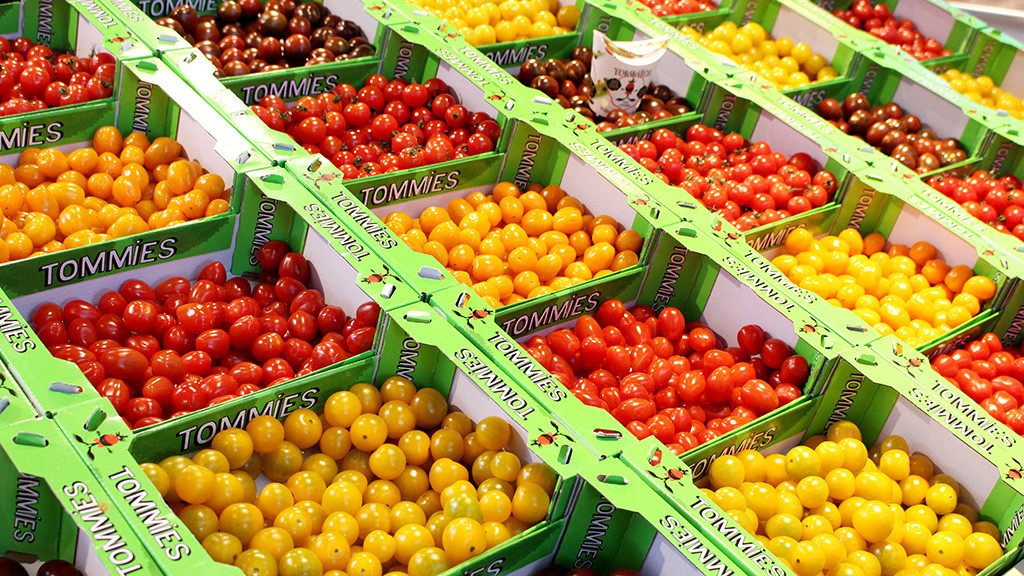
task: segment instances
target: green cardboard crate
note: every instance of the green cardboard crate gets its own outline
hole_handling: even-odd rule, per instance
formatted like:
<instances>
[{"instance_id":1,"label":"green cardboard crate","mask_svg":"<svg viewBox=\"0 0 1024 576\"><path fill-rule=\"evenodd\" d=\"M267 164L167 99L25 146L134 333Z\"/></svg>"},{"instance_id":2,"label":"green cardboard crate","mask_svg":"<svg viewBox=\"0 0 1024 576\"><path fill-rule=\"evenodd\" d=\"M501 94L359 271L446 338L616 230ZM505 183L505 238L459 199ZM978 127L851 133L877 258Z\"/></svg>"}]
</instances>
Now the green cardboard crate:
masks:
<instances>
[{"instance_id":1,"label":"green cardboard crate","mask_svg":"<svg viewBox=\"0 0 1024 576\"><path fill-rule=\"evenodd\" d=\"M392 271L402 277L420 293L429 294L458 285L451 274L432 256L414 252L390 229L377 222L391 212L402 211L416 217L428 206L447 206L449 202L476 192L489 193L496 182L514 182L523 191L531 184L559 184L568 195L578 199L589 214L613 216L623 229L635 229L646 241L638 253L639 264L528 300L501 307L499 313L503 319L528 315L532 311L572 297L582 298L581 294L602 290L603 286L621 283L641 270L649 260L660 227L675 223L675 218L655 202L641 197L631 197L620 189L621 184L607 165L596 167L585 158L547 134L534 130L530 124L518 123L512 138L510 152L501 163L490 163L484 172L473 173L467 170L419 170L414 178L401 178L399 173L383 177L346 181L343 187L320 183L320 194L333 212L362 224L361 228L377 241L366 240L394 267ZM306 183L315 189L318 183L308 171ZM370 210L362 210L360 204L367 206Z\"/></svg>"},{"instance_id":2,"label":"green cardboard crate","mask_svg":"<svg viewBox=\"0 0 1024 576\"><path fill-rule=\"evenodd\" d=\"M170 574L161 569L159 563L147 553L125 517L110 508L105 486L94 477L87 462L72 449L58 427L51 421L29 420L4 428L0 438L0 463L4 470L0 484L7 503L0 516L12 515L4 520L13 520L13 536L21 541L10 544L0 537L0 550L13 559L30 563L60 558L72 563L85 574ZM7 485L4 480L15 479L15 485Z\"/></svg>"},{"instance_id":3,"label":"green cardboard crate","mask_svg":"<svg viewBox=\"0 0 1024 576\"><path fill-rule=\"evenodd\" d=\"M360 88L369 76L379 72L390 78L402 78L412 82L421 82L437 77L448 83L458 100L472 112L486 112L500 124L502 133L495 145L495 151L427 167L439 171L455 168L471 172L484 170L504 154L518 114L532 115L533 111L524 104L519 104L506 93L501 81L511 82L511 78L495 66L493 72L498 78L483 72L418 25L406 24L387 28L389 35L394 35L394 41L387 41L388 51L382 55L377 67L361 67L359 75L339 78L339 82L348 82ZM229 90L205 97L259 149L269 156L274 164L282 166L297 162L306 166L316 158L331 171L340 176L340 171L334 169L324 157L310 155L286 134L271 130ZM194 50L165 55L168 65L196 86L207 83L212 77L212 67Z\"/></svg>"},{"instance_id":4,"label":"green cardboard crate","mask_svg":"<svg viewBox=\"0 0 1024 576\"><path fill-rule=\"evenodd\" d=\"M265 94L274 94L289 99L332 89L346 75L377 63L387 37L384 23L397 23L401 16L382 0L363 2L356 0L326 0L325 5L334 14L356 23L363 31L365 36L376 49L377 55L312 66L305 66L220 79L222 83L249 104L256 104ZM156 24L155 20L168 16L177 5L187 4L195 8L199 15L215 14L219 2L196 0L185 2L157 0L100 0L112 7L112 12L149 47L159 55L169 51L190 50L190 44L173 30ZM215 80L197 88L208 93L220 88L220 84Z\"/></svg>"},{"instance_id":5,"label":"green cardboard crate","mask_svg":"<svg viewBox=\"0 0 1024 576\"><path fill-rule=\"evenodd\" d=\"M0 151L30 146L44 146L60 138L65 130L72 129L68 118L100 115L132 98L136 89L130 80L126 81L123 66L125 62L153 57L152 51L144 45L104 7L91 0L34 0L17 4L5 5L0 13L0 28L5 36L11 39L24 36L35 42L77 57L89 57L100 52L112 54L116 58L113 97L80 104L52 108L3 117L0 121Z\"/></svg>"},{"instance_id":6,"label":"green cardboard crate","mask_svg":"<svg viewBox=\"0 0 1024 576\"><path fill-rule=\"evenodd\" d=\"M1024 497L1012 471L1017 467L998 430L992 430L991 420L979 419L976 410L948 402L917 380L919 368L908 364L906 357L900 365L882 357L897 360L898 354L880 344L869 347L858 347L845 350L830 377L836 385L830 385L822 398L815 402L810 419L805 415L782 434L774 434L777 429L765 428L771 439L762 446L747 446L767 454L784 453L814 435L824 433L828 426L839 420L850 420L860 427L866 446L871 446L894 433L907 439L913 452L921 452L934 460L938 471L950 474L962 485L962 499L979 508L982 516L993 521L1002 533L1005 556L980 574L1000 574L1018 557L1020 536L1016 533ZM704 519L717 529L727 524L728 516L704 495L687 483L652 481L652 485L689 513ZM887 344L898 344L897 339L888 339Z\"/></svg>"},{"instance_id":7,"label":"green cardboard crate","mask_svg":"<svg viewBox=\"0 0 1024 576\"><path fill-rule=\"evenodd\" d=\"M956 65L964 60L964 54L970 50L975 40L975 36L983 24L976 18L942 0L889 0L884 3L889 7L896 21L910 20L925 37L935 38L944 48L954 53L950 55L932 59L921 63L929 68ZM858 30L834 17L835 26L866 47L878 46L894 53L898 51L904 56L911 58L900 50L863 30ZM794 0L808 4L814 3L822 10L830 13L836 10L848 10L853 4L852 0Z\"/></svg>"},{"instance_id":8,"label":"green cardboard crate","mask_svg":"<svg viewBox=\"0 0 1024 576\"><path fill-rule=\"evenodd\" d=\"M997 565L989 568L989 573L999 573L1018 553L1022 535L1016 531L1020 515L1024 513L1024 491L1014 471L1019 469L1020 438L995 422L976 406L966 405L946 387L943 378L926 374L912 353L893 338L887 338L872 347L848 350L843 354L864 376L859 380L836 373L840 382L846 380L844 387L835 387L824 400L807 434L818 433L834 421L845 418L859 424L867 444L894 434L904 436L910 444L933 459L937 467L956 477L968 495L964 500L978 507L982 515L990 518L1000 530L1007 553Z\"/></svg>"},{"instance_id":9,"label":"green cardboard crate","mask_svg":"<svg viewBox=\"0 0 1024 576\"><path fill-rule=\"evenodd\" d=\"M533 39L504 42L478 46L478 50L500 67L518 66L530 58L546 59L568 47L579 43L580 27L578 22L576 29L565 34ZM437 21L444 21L444 35L449 37L462 36L462 32L437 15L433 15L426 9L406 0L386 0L388 4L408 18L410 22L425 23L435 29L439 28ZM558 0L558 7L575 6L583 10L583 1Z\"/></svg>"},{"instance_id":10,"label":"green cardboard crate","mask_svg":"<svg viewBox=\"0 0 1024 576\"><path fill-rule=\"evenodd\" d=\"M97 392L75 365L53 357L36 336L27 320L41 303L52 301L61 304L79 298L91 302L130 279L140 279L154 286L165 279L178 276L194 279L202 267L214 261L220 261L234 274L250 274L257 268L254 256L258 248L252 239L245 237L246 226L254 226L243 215L236 218L224 216L194 233L206 235L177 258L143 264L99 277L20 295L9 303L0 291L10 342L5 341L0 353L15 377L44 411L58 412L98 397ZM288 241L293 249L306 255L318 272L312 284L323 289L327 303L341 305L348 313L353 313L358 305L373 300L386 310L416 300L416 294L395 277L374 281L373 274L384 267L378 258L367 250L356 250L346 243L345 230L339 226L322 235L298 218L286 201L273 198L285 184L284 179L272 169L254 175L257 190L268 189L258 199L263 211L252 219L269 218L274 227L260 241L275 239ZM308 206L318 206L313 198L300 198ZM327 281L328 269L332 279Z\"/></svg>"},{"instance_id":11,"label":"green cardboard crate","mask_svg":"<svg viewBox=\"0 0 1024 576\"><path fill-rule=\"evenodd\" d=\"M211 411L177 418L135 433L127 432L117 418L107 418L94 432L109 435L120 431L124 438L108 449L94 451L93 470L104 481L143 475L134 462L157 462L170 455L189 454L208 445L216 431L243 425L256 415L269 414L282 419L297 408L321 409L330 395L360 382L381 383L393 374L408 377L419 387L432 387L446 396L454 410L463 411L476 421L495 414L510 422L514 437L509 446L524 462L547 462L564 477L555 492L547 519L501 546L454 569L450 574L516 569L541 545L550 546L554 544L552 532L559 530L574 495L575 470L594 466L597 458L585 446L558 432L557 422L440 315L423 304L413 304L388 312L390 319L378 334L376 352L312 375L305 383L294 381L217 406ZM57 415L56 421L68 434L97 417L92 407L83 406ZM130 491L120 496L113 494L112 505L130 518L145 541L143 525ZM191 549L190 564L204 570L213 563L203 551L191 547L194 539L186 531L179 536ZM142 480L141 485L163 517L171 513L150 484ZM80 451L87 450L81 442L77 444Z\"/></svg>"},{"instance_id":12,"label":"green cardboard crate","mask_svg":"<svg viewBox=\"0 0 1024 576\"><path fill-rule=\"evenodd\" d=\"M995 125L976 113L977 106L953 90L945 81L930 74L908 75L904 67L878 50L864 50L857 74L846 82L829 86L826 90L816 91L813 98L801 100L802 104L815 111L819 101L831 97L841 102L849 95L857 91L865 95L872 106L896 102L906 113L918 116L924 128L933 128L939 138L956 138L969 158L983 156L987 151ZM861 153L863 159L870 164L890 166L893 160L857 137L836 132L833 141L840 150ZM913 172L908 169L895 166L892 170Z\"/></svg>"},{"instance_id":13,"label":"green cardboard crate","mask_svg":"<svg viewBox=\"0 0 1024 576\"><path fill-rule=\"evenodd\" d=\"M724 18L708 16L701 33L709 32L726 19L740 26L750 22L756 22L761 25L772 39L788 37L795 43L803 42L809 45L815 54L819 54L837 71L838 77L832 80L812 83L806 86L782 91L786 95L799 100L810 98L809 95L838 84L842 84L842 80L856 75L860 67L860 58L857 47L844 34L838 34L828 28L827 24L830 17L799 3L788 0L773 0L769 2L751 2L744 11L736 10ZM729 62L721 70L734 76L737 81L746 84L760 82L771 85L739 64L725 58ZM685 22L684 25L697 29L694 22ZM705 49L699 56L705 58L710 51Z\"/></svg>"},{"instance_id":14,"label":"green cardboard crate","mask_svg":"<svg viewBox=\"0 0 1024 576\"><path fill-rule=\"evenodd\" d=\"M804 388L805 396L756 420L754 424L741 427L684 454L682 460L692 466L701 459L702 450L722 449L723 445L757 442L750 431L764 421L774 421L777 414L806 413L813 405L812 397L819 393L829 366L838 358L838 351L849 346L844 336L788 298L777 287L720 245L720 239L708 234L685 236L665 233L658 238L656 250L648 266L616 283L583 293L572 293L547 306L536 306L517 315L489 314L477 295L460 287L433 294L431 304L445 313L516 380L527 383L526 388L584 442L608 457L636 448L637 440L603 408L584 405L544 366L520 346L535 335L546 335L560 328L572 328L580 316L594 313L603 302L617 298L629 306L636 304L649 305L657 312L669 306L678 307L688 320L703 320L728 345L734 345L739 328L751 323L759 324L774 337L783 340L808 361L811 373ZM650 437L640 444L668 452L664 445Z\"/></svg>"},{"instance_id":15,"label":"green cardboard crate","mask_svg":"<svg viewBox=\"0 0 1024 576\"><path fill-rule=\"evenodd\" d=\"M198 249L222 227L221 222L233 222L236 215L246 213L245 220L260 220L260 225L241 229L241 234L249 242L261 246L272 233L273 218L251 216L261 213L257 200L258 192L247 174L251 170L268 166L270 161L262 156L179 79L158 61L132 61L124 64L123 73L135 86L130 96L123 98L119 108L101 111L83 122L78 115L66 111L62 121L48 127L53 136L47 144L66 152L91 145L93 133L104 125L115 125L126 136L133 131L141 131L151 140L164 135L176 139L190 159L198 161L209 172L219 175L232 190L230 208L227 213L86 246L6 263L0 266L3 271L2 287L9 296L16 297L153 262L184 257ZM0 161L16 166L23 146L0 153Z\"/></svg>"},{"instance_id":16,"label":"green cardboard crate","mask_svg":"<svg viewBox=\"0 0 1024 576\"><path fill-rule=\"evenodd\" d=\"M877 231L887 239L887 245L902 244L910 246L919 241L929 241L936 249L938 255L951 266L962 264L970 266L975 272L992 278L997 284L997 294L982 306L982 312L945 335L935 338L935 342L941 342L980 325L989 325L1005 313L1002 307L1007 298L1015 292L1016 264L990 247L987 240L918 197L904 192L897 182L878 179L869 173L861 176L865 186L855 195L849 196L836 209L774 229L767 228L757 236L747 236L747 243L770 259L785 253L781 247L787 235L796 227L806 227L817 238L830 234L835 235L847 228L856 228L864 236ZM833 321L869 329L863 321L847 310L836 307L837 314ZM929 346L935 343L919 342L920 346Z\"/></svg>"}]
</instances>

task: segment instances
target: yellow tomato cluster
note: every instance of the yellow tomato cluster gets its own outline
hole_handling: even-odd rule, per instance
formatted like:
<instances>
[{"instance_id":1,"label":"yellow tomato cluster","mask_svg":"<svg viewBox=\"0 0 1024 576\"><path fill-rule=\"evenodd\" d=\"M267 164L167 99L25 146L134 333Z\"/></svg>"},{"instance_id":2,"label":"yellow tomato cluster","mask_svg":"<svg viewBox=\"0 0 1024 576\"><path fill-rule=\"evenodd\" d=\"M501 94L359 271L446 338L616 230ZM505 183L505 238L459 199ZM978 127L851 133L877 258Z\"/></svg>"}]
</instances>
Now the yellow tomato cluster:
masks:
<instances>
[{"instance_id":1,"label":"yellow tomato cluster","mask_svg":"<svg viewBox=\"0 0 1024 576\"><path fill-rule=\"evenodd\" d=\"M82 246L181 223L189 220L226 212L229 207L230 190L218 174L206 173L198 163L184 158L181 144L170 138L160 137L151 142L144 134L135 132L124 138L115 127L106 126L95 133L92 147L78 149L66 154L56 148L28 148L21 153L17 167L0 163L0 263Z\"/></svg>"},{"instance_id":2,"label":"yellow tomato cluster","mask_svg":"<svg viewBox=\"0 0 1024 576\"><path fill-rule=\"evenodd\" d=\"M950 85L953 89L975 102L984 106L1007 111L1013 117L1020 120L1024 120L1024 101L1014 95L1007 92L996 86L992 78L985 76L974 77L971 75L951 68L941 75Z\"/></svg>"},{"instance_id":3,"label":"yellow tomato cluster","mask_svg":"<svg viewBox=\"0 0 1024 576\"><path fill-rule=\"evenodd\" d=\"M893 334L915 347L941 336L966 322L979 313L983 304L995 295L997 285L991 278L974 274L966 264L951 267L937 256L935 247L925 241L910 246L892 245L886 250L884 237L875 232L863 238L856 229L845 229L836 236L826 236L817 240L806 228L797 228L788 235L783 246L787 254L778 256L771 261L795 284L820 296L833 305L850 309L881 334Z\"/></svg>"},{"instance_id":4,"label":"yellow tomato cluster","mask_svg":"<svg viewBox=\"0 0 1024 576\"><path fill-rule=\"evenodd\" d=\"M581 15L580 11L575 5L559 6L558 0L412 0L415 4L430 11L462 31L468 43L479 46L511 41L533 39L566 34L574 29Z\"/></svg>"},{"instance_id":5,"label":"yellow tomato cluster","mask_svg":"<svg viewBox=\"0 0 1024 576\"><path fill-rule=\"evenodd\" d=\"M702 491L799 576L831 575L838 576L953 576L978 573L1003 555L997 527L989 521L979 521L978 511L960 499L961 487L955 479L937 472L928 456L911 452L904 438L891 435L868 452L858 428L847 420L832 425L824 436L815 436L784 454L763 455L753 449L717 458L709 468L710 488Z\"/></svg>"},{"instance_id":6,"label":"yellow tomato cluster","mask_svg":"<svg viewBox=\"0 0 1024 576\"><path fill-rule=\"evenodd\" d=\"M449 412L445 398L433 388L417 389L407 378L391 377L378 389L364 382L329 397L321 414L305 409L295 410L282 422L267 414L250 420L245 429L233 428L217 433L210 446L191 457L172 456L159 463L142 464L145 473L214 560L239 567L246 576L432 576L487 551L546 517L558 476L543 463L524 463L505 447L513 439L511 426L500 417L488 417L475 424L462 412ZM255 480L266 476L259 490Z\"/></svg>"},{"instance_id":7,"label":"yellow tomato cluster","mask_svg":"<svg viewBox=\"0 0 1024 576\"><path fill-rule=\"evenodd\" d=\"M793 43L791 39L784 37L773 41L761 25L753 22L738 27L734 22L726 21L705 35L690 27L685 27L681 30L711 51L728 57L764 78L780 89L797 88L811 83L834 79L839 75L821 55L816 53L805 43Z\"/></svg>"},{"instance_id":8,"label":"yellow tomato cluster","mask_svg":"<svg viewBox=\"0 0 1024 576\"><path fill-rule=\"evenodd\" d=\"M494 309L575 285L637 264L643 238L634 229L620 231L620 225L610 216L591 216L580 202L555 185L544 187L533 185L524 193L513 183L503 182L496 185L488 196L478 191L464 198L453 199L445 208L434 206L426 209L415 219L403 212L392 212L383 221L414 250L431 255L451 272L457 280L471 287Z\"/></svg>"}]
</instances>

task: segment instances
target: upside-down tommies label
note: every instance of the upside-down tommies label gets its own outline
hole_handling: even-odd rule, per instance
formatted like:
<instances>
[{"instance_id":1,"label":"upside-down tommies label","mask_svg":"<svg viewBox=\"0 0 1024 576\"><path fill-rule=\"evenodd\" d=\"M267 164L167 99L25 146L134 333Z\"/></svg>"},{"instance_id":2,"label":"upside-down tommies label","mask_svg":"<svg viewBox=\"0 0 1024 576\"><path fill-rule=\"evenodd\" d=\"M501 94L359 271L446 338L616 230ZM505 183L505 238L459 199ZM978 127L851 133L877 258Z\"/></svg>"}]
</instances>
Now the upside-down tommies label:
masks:
<instances>
[{"instance_id":1,"label":"upside-down tommies label","mask_svg":"<svg viewBox=\"0 0 1024 576\"><path fill-rule=\"evenodd\" d=\"M602 32L594 31L593 55L591 73L595 86L594 94L591 99L591 107L596 114L603 116L616 109L620 109L631 115L636 111L651 82L651 76L656 65L667 49L667 37L663 37L638 41L610 41Z\"/></svg>"}]
</instances>

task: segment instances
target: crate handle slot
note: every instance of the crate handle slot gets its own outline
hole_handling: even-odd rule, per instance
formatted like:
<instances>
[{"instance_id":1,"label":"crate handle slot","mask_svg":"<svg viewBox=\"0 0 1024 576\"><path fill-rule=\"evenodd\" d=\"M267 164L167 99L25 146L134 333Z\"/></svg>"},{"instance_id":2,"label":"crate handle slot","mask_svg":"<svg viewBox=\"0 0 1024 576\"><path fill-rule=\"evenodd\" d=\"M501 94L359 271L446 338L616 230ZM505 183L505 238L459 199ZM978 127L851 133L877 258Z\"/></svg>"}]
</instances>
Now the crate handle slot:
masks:
<instances>
[{"instance_id":1,"label":"crate handle slot","mask_svg":"<svg viewBox=\"0 0 1024 576\"><path fill-rule=\"evenodd\" d=\"M410 322L426 324L432 322L431 316L429 312L419 311L411 311L403 315L405 319Z\"/></svg>"},{"instance_id":2,"label":"crate handle slot","mask_svg":"<svg viewBox=\"0 0 1024 576\"><path fill-rule=\"evenodd\" d=\"M106 412L99 408L98 408L89 416L83 428L90 431L96 431L102 423L106 420L107 416Z\"/></svg>"},{"instance_id":3,"label":"crate handle slot","mask_svg":"<svg viewBox=\"0 0 1024 576\"><path fill-rule=\"evenodd\" d=\"M874 355L870 354L861 354L856 357L856 361L861 364L872 366L877 366L877 361Z\"/></svg>"},{"instance_id":4,"label":"crate handle slot","mask_svg":"<svg viewBox=\"0 0 1024 576\"><path fill-rule=\"evenodd\" d=\"M598 429L594 429L595 437L601 440L618 440L622 438L622 433L618 431L614 430L606 429Z\"/></svg>"},{"instance_id":5,"label":"crate handle slot","mask_svg":"<svg viewBox=\"0 0 1024 576\"><path fill-rule=\"evenodd\" d=\"M0 413L1 415L5 409L10 405L10 400L7 398L0 398Z\"/></svg>"},{"instance_id":6,"label":"crate handle slot","mask_svg":"<svg viewBox=\"0 0 1024 576\"><path fill-rule=\"evenodd\" d=\"M80 386L74 385L64 382L52 382L49 387L50 391L67 394L78 394L83 392L83 390Z\"/></svg>"},{"instance_id":7,"label":"crate handle slot","mask_svg":"<svg viewBox=\"0 0 1024 576\"><path fill-rule=\"evenodd\" d=\"M444 277L442 273L438 268L431 266L424 265L419 269L418 275L422 278L434 280L440 280Z\"/></svg>"},{"instance_id":8,"label":"crate handle slot","mask_svg":"<svg viewBox=\"0 0 1024 576\"><path fill-rule=\"evenodd\" d=\"M37 447L46 447L49 443L47 439L41 434L29 432L18 432L13 439L14 443L19 445Z\"/></svg>"},{"instance_id":9,"label":"crate handle slot","mask_svg":"<svg viewBox=\"0 0 1024 576\"><path fill-rule=\"evenodd\" d=\"M629 484L628 479L623 476L614 474L601 474L596 477L598 481L606 484L610 484L624 486Z\"/></svg>"}]
</instances>

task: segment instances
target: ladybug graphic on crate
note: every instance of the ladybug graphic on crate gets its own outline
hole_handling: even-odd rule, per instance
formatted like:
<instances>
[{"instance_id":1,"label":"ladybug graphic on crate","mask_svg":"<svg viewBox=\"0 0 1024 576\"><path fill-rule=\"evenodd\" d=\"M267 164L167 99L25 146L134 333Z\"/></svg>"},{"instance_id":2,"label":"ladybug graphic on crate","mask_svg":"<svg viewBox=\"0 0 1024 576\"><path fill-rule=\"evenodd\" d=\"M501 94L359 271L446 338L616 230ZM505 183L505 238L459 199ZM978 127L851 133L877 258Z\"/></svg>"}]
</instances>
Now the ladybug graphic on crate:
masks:
<instances>
[{"instance_id":1,"label":"ladybug graphic on crate","mask_svg":"<svg viewBox=\"0 0 1024 576\"><path fill-rule=\"evenodd\" d=\"M899 342L893 344L893 351L896 358L896 364L905 370L910 377L914 379L915 375L912 371L922 367L926 363L923 359L916 357L907 358L903 356L904 348Z\"/></svg>"},{"instance_id":2,"label":"ladybug graphic on crate","mask_svg":"<svg viewBox=\"0 0 1024 576\"><path fill-rule=\"evenodd\" d=\"M381 283L387 280L398 282L402 281L398 277L391 273L390 269L387 265L383 265L384 272L380 273L376 272L372 273L365 278L361 279L361 282L371 284Z\"/></svg>"},{"instance_id":3,"label":"ladybug graphic on crate","mask_svg":"<svg viewBox=\"0 0 1024 576\"><path fill-rule=\"evenodd\" d=\"M475 320L482 320L490 316L494 311L486 308L477 309L465 312L458 308L451 310L455 315L466 320L467 326L472 329L474 328L472 322Z\"/></svg>"},{"instance_id":4,"label":"ladybug graphic on crate","mask_svg":"<svg viewBox=\"0 0 1024 576\"><path fill-rule=\"evenodd\" d=\"M690 473L688 469L684 468L670 468L661 464L663 453L660 448L657 448L648 460L648 464L654 467L660 467L665 473L660 475L648 468L647 472L652 478L662 481L666 489L670 492L674 492L671 483L677 482L686 478Z\"/></svg>"},{"instance_id":5,"label":"ladybug graphic on crate","mask_svg":"<svg viewBox=\"0 0 1024 576\"><path fill-rule=\"evenodd\" d=\"M116 445L121 441L128 437L120 433L114 434L99 434L93 441L87 441L77 434L74 434L74 438L80 443L87 446L87 454L90 460L95 460L95 456L93 450L98 448L102 448L106 449L108 453L112 453L111 447Z\"/></svg>"},{"instance_id":6,"label":"ladybug graphic on crate","mask_svg":"<svg viewBox=\"0 0 1024 576\"><path fill-rule=\"evenodd\" d=\"M1015 458L1011 457L1016 467L1008 470L1005 478L1008 480L1019 480L1024 479L1024 466Z\"/></svg>"},{"instance_id":7,"label":"ladybug graphic on crate","mask_svg":"<svg viewBox=\"0 0 1024 576\"><path fill-rule=\"evenodd\" d=\"M12 383L8 383L6 376L0 373L0 391L5 392L12 396L16 398L18 397L18 391L17 386Z\"/></svg>"},{"instance_id":8,"label":"ladybug graphic on crate","mask_svg":"<svg viewBox=\"0 0 1024 576\"><path fill-rule=\"evenodd\" d=\"M725 240L727 244L742 239L742 235L740 233L733 231L728 231L724 230L723 221L721 220L716 220L712 227L712 231L716 236Z\"/></svg>"},{"instance_id":9,"label":"ladybug graphic on crate","mask_svg":"<svg viewBox=\"0 0 1024 576\"><path fill-rule=\"evenodd\" d=\"M456 307L452 309L452 313L457 316L466 320L467 326L472 329L474 328L473 323L474 320L482 320L489 317L495 311L485 307L478 309L472 309L467 312L463 310L469 302L470 298L469 293L463 293L457 298L455 303Z\"/></svg>"},{"instance_id":10,"label":"ladybug graphic on crate","mask_svg":"<svg viewBox=\"0 0 1024 576\"><path fill-rule=\"evenodd\" d=\"M551 426L554 431L540 434L536 439L531 442L531 445L539 447L554 445L558 444L561 439L567 442L574 442L573 438L566 434L561 432L556 422L550 421Z\"/></svg>"}]
</instances>

